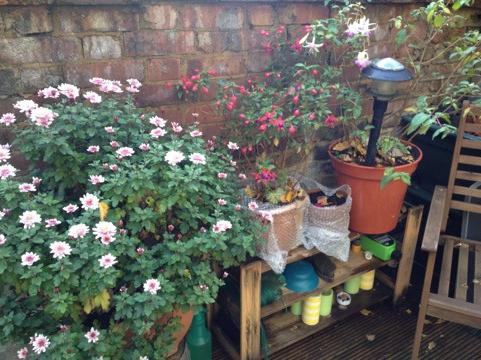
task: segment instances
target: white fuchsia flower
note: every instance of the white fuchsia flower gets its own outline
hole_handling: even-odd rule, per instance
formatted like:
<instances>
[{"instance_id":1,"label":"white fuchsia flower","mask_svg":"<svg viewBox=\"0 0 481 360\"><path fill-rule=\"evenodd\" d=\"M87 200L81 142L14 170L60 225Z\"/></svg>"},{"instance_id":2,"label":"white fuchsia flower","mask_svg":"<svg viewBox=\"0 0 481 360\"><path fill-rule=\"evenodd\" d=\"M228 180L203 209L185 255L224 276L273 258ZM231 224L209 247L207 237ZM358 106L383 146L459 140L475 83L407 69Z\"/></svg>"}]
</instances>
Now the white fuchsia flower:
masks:
<instances>
[{"instance_id":1,"label":"white fuchsia flower","mask_svg":"<svg viewBox=\"0 0 481 360\"><path fill-rule=\"evenodd\" d=\"M29 183L23 183L18 186L19 191L24 193L29 192L35 192L37 190L35 186L33 184Z\"/></svg>"},{"instance_id":2,"label":"white fuchsia flower","mask_svg":"<svg viewBox=\"0 0 481 360\"><path fill-rule=\"evenodd\" d=\"M191 137L199 137L203 135L204 134L200 131L198 130L194 130L190 132Z\"/></svg>"},{"instance_id":3,"label":"white fuchsia flower","mask_svg":"<svg viewBox=\"0 0 481 360\"><path fill-rule=\"evenodd\" d=\"M49 86L51 87L48 87L38 91L37 96L46 99L51 98L55 99L59 97L60 96L60 92L56 88Z\"/></svg>"},{"instance_id":4,"label":"white fuchsia flower","mask_svg":"<svg viewBox=\"0 0 481 360\"><path fill-rule=\"evenodd\" d=\"M230 221L224 220L220 220L215 224L214 224L212 229L214 233L217 233L224 232L227 230L232 228L232 225Z\"/></svg>"},{"instance_id":5,"label":"white fuchsia flower","mask_svg":"<svg viewBox=\"0 0 481 360\"><path fill-rule=\"evenodd\" d=\"M100 184L105 182L105 178L101 175L90 175L89 180L91 184L95 185Z\"/></svg>"},{"instance_id":6,"label":"white fuchsia flower","mask_svg":"<svg viewBox=\"0 0 481 360\"><path fill-rule=\"evenodd\" d=\"M206 163L206 157L202 154L198 153L194 153L189 155L189 159L192 163L196 164L205 165Z\"/></svg>"},{"instance_id":7,"label":"white fuchsia flower","mask_svg":"<svg viewBox=\"0 0 481 360\"><path fill-rule=\"evenodd\" d=\"M118 262L116 257L109 253L103 256L99 259L98 260L101 267L106 269L111 267Z\"/></svg>"},{"instance_id":8,"label":"white fuchsia flower","mask_svg":"<svg viewBox=\"0 0 481 360\"><path fill-rule=\"evenodd\" d=\"M107 126L109 127L104 127L104 130L108 133L110 134L115 133L115 129L111 126Z\"/></svg>"},{"instance_id":9,"label":"white fuchsia flower","mask_svg":"<svg viewBox=\"0 0 481 360\"><path fill-rule=\"evenodd\" d=\"M74 225L73 225L69 228L68 235L70 237L76 239L80 239L86 236L86 235L89 231L90 230L88 226L82 223Z\"/></svg>"},{"instance_id":10,"label":"white fuchsia flower","mask_svg":"<svg viewBox=\"0 0 481 360\"><path fill-rule=\"evenodd\" d=\"M371 23L368 18L364 16L357 20L351 21L350 19L347 24L347 29L345 32L347 36L351 37L357 35L368 37L372 31L373 31L377 28L377 24L375 23Z\"/></svg>"},{"instance_id":11,"label":"white fuchsia flower","mask_svg":"<svg viewBox=\"0 0 481 360\"><path fill-rule=\"evenodd\" d=\"M34 228L36 224L41 222L41 217L38 213L38 212L34 210L32 211L24 211L19 217L19 222L23 224L24 229L29 229Z\"/></svg>"},{"instance_id":12,"label":"white fuchsia flower","mask_svg":"<svg viewBox=\"0 0 481 360\"><path fill-rule=\"evenodd\" d=\"M56 226L60 224L62 222L55 218L45 219L45 227L48 228Z\"/></svg>"},{"instance_id":13,"label":"white fuchsia flower","mask_svg":"<svg viewBox=\"0 0 481 360\"><path fill-rule=\"evenodd\" d=\"M218 178L221 179L226 179L227 177L227 173L221 172L220 171L217 175Z\"/></svg>"},{"instance_id":14,"label":"white fuchsia flower","mask_svg":"<svg viewBox=\"0 0 481 360\"><path fill-rule=\"evenodd\" d=\"M67 206L63 207L63 210L67 213L72 213L78 210L80 208L76 205L72 204L68 204Z\"/></svg>"},{"instance_id":15,"label":"white fuchsia flower","mask_svg":"<svg viewBox=\"0 0 481 360\"><path fill-rule=\"evenodd\" d=\"M21 349L17 351L17 355L18 359L26 359L28 356L29 351L28 351L27 347L25 347L21 348Z\"/></svg>"},{"instance_id":16,"label":"white fuchsia flower","mask_svg":"<svg viewBox=\"0 0 481 360\"><path fill-rule=\"evenodd\" d=\"M58 117L58 113L54 112L50 109L43 107L39 107L31 110L30 114L30 118L32 122L33 122L38 126L42 127L47 128L52 124L56 117Z\"/></svg>"},{"instance_id":17,"label":"white fuchsia flower","mask_svg":"<svg viewBox=\"0 0 481 360\"><path fill-rule=\"evenodd\" d=\"M79 96L80 92L79 88L74 85L70 84L63 83L57 87L60 93L69 99L75 100L78 96Z\"/></svg>"},{"instance_id":18,"label":"white fuchsia flower","mask_svg":"<svg viewBox=\"0 0 481 360\"><path fill-rule=\"evenodd\" d=\"M33 351L37 354L42 354L40 353L46 352L46 350L50 344L48 337L47 337L42 334L35 334L35 336L30 338L30 343L33 347Z\"/></svg>"},{"instance_id":19,"label":"white fuchsia flower","mask_svg":"<svg viewBox=\"0 0 481 360\"><path fill-rule=\"evenodd\" d=\"M99 339L100 332L94 328L92 326L89 331L84 335L88 342L89 343L96 343Z\"/></svg>"},{"instance_id":20,"label":"white fuchsia flower","mask_svg":"<svg viewBox=\"0 0 481 360\"><path fill-rule=\"evenodd\" d=\"M254 201L252 201L248 203L248 208L252 211L256 210L257 208L258 210L258 204Z\"/></svg>"},{"instance_id":21,"label":"white fuchsia flower","mask_svg":"<svg viewBox=\"0 0 481 360\"><path fill-rule=\"evenodd\" d=\"M229 141L227 145L227 147L231 150L238 150L239 148L240 147L236 144L238 143L231 142Z\"/></svg>"},{"instance_id":22,"label":"white fuchsia flower","mask_svg":"<svg viewBox=\"0 0 481 360\"><path fill-rule=\"evenodd\" d=\"M84 210L93 210L98 209L99 205L99 200L95 195L88 193L84 195L79 199L81 203Z\"/></svg>"},{"instance_id":23,"label":"white fuchsia flower","mask_svg":"<svg viewBox=\"0 0 481 360\"><path fill-rule=\"evenodd\" d=\"M99 221L93 229L93 233L97 239L101 240L101 242L105 245L107 245L114 241L117 229L113 223L104 221Z\"/></svg>"},{"instance_id":24,"label":"white fuchsia flower","mask_svg":"<svg viewBox=\"0 0 481 360\"><path fill-rule=\"evenodd\" d=\"M148 292L153 295L156 295L159 290L161 289L160 282L156 279L147 279L143 285L144 292Z\"/></svg>"},{"instance_id":25,"label":"white fuchsia flower","mask_svg":"<svg viewBox=\"0 0 481 360\"><path fill-rule=\"evenodd\" d=\"M59 241L57 241L50 244L50 253L53 254L53 258L57 259L61 259L71 254L71 248L69 244L65 242Z\"/></svg>"},{"instance_id":26,"label":"white fuchsia flower","mask_svg":"<svg viewBox=\"0 0 481 360\"><path fill-rule=\"evenodd\" d=\"M320 48L324 46L324 44L322 43L316 43L316 40L314 34L311 42L306 42L307 38L300 39L302 40L300 41L304 40L305 44L305 45L302 46L307 49L311 53L318 53ZM310 33L306 34L309 35L309 34Z\"/></svg>"},{"instance_id":27,"label":"white fuchsia flower","mask_svg":"<svg viewBox=\"0 0 481 360\"><path fill-rule=\"evenodd\" d=\"M355 61L356 66L361 70L367 67L370 63L369 56L367 52L365 50L358 53L357 58Z\"/></svg>"},{"instance_id":28,"label":"white fuchsia flower","mask_svg":"<svg viewBox=\"0 0 481 360\"><path fill-rule=\"evenodd\" d=\"M11 177L15 176L17 169L11 165L9 164L3 164L5 165L0 165L0 179L4 180L10 177Z\"/></svg>"},{"instance_id":29,"label":"white fuchsia flower","mask_svg":"<svg viewBox=\"0 0 481 360\"><path fill-rule=\"evenodd\" d=\"M21 257L21 265L24 266L28 266L28 267L32 266L35 262L39 261L40 258L38 254L31 252L25 252Z\"/></svg>"},{"instance_id":30,"label":"white fuchsia flower","mask_svg":"<svg viewBox=\"0 0 481 360\"><path fill-rule=\"evenodd\" d=\"M98 77L94 77L90 79L89 78L89 82L95 85L101 85L105 80L102 78Z\"/></svg>"},{"instance_id":31,"label":"white fuchsia flower","mask_svg":"<svg viewBox=\"0 0 481 360\"><path fill-rule=\"evenodd\" d=\"M6 243L7 239L5 235L4 234L0 234L0 245L4 245Z\"/></svg>"},{"instance_id":32,"label":"white fuchsia flower","mask_svg":"<svg viewBox=\"0 0 481 360\"><path fill-rule=\"evenodd\" d=\"M112 148L118 148L120 146L119 142L115 141L112 141L109 143Z\"/></svg>"},{"instance_id":33,"label":"white fuchsia flower","mask_svg":"<svg viewBox=\"0 0 481 360\"><path fill-rule=\"evenodd\" d=\"M87 152L92 153L98 153L100 149L101 148L97 145L92 145L87 148Z\"/></svg>"},{"instance_id":34,"label":"white fuchsia flower","mask_svg":"<svg viewBox=\"0 0 481 360\"><path fill-rule=\"evenodd\" d=\"M182 162L185 158L183 153L179 151L172 150L168 152L167 152L164 158L164 160L172 166L176 166L178 163Z\"/></svg>"},{"instance_id":35,"label":"white fuchsia flower","mask_svg":"<svg viewBox=\"0 0 481 360\"><path fill-rule=\"evenodd\" d=\"M162 128L158 127L150 131L150 134L152 137L158 139L156 138L162 137L166 134L166 130Z\"/></svg>"},{"instance_id":36,"label":"white fuchsia flower","mask_svg":"<svg viewBox=\"0 0 481 360\"><path fill-rule=\"evenodd\" d=\"M32 177L32 184L35 186L41 185L40 184L42 181L42 179L37 177Z\"/></svg>"},{"instance_id":37,"label":"white fuchsia flower","mask_svg":"<svg viewBox=\"0 0 481 360\"><path fill-rule=\"evenodd\" d=\"M12 106L17 109L22 113L26 113L26 114L30 113L30 111L38 107L38 104L31 100L22 100L18 101Z\"/></svg>"},{"instance_id":38,"label":"white fuchsia flower","mask_svg":"<svg viewBox=\"0 0 481 360\"><path fill-rule=\"evenodd\" d=\"M223 206L227 204L227 201L221 198L222 199L218 199L218 201L217 201L219 205Z\"/></svg>"},{"instance_id":39,"label":"white fuchsia flower","mask_svg":"<svg viewBox=\"0 0 481 360\"><path fill-rule=\"evenodd\" d=\"M166 120L158 116L154 116L149 119L149 123L155 126L155 127L159 127L161 128L165 127L166 123Z\"/></svg>"},{"instance_id":40,"label":"white fuchsia flower","mask_svg":"<svg viewBox=\"0 0 481 360\"><path fill-rule=\"evenodd\" d=\"M10 149L10 145L8 144L3 144L5 145L0 145L0 162L5 162L9 159L11 158Z\"/></svg>"},{"instance_id":41,"label":"white fuchsia flower","mask_svg":"<svg viewBox=\"0 0 481 360\"><path fill-rule=\"evenodd\" d=\"M16 118L14 114L10 113L4 113L0 118L0 124L5 124L3 125L9 126L15 122L16 120Z\"/></svg>"},{"instance_id":42,"label":"white fuchsia flower","mask_svg":"<svg viewBox=\"0 0 481 360\"><path fill-rule=\"evenodd\" d=\"M181 126L177 123L176 122L172 122L171 124L172 128L175 133L179 133L183 130L182 126Z\"/></svg>"},{"instance_id":43,"label":"white fuchsia flower","mask_svg":"<svg viewBox=\"0 0 481 360\"><path fill-rule=\"evenodd\" d=\"M150 144L146 143L143 143L139 145L139 149L142 151L149 151L150 149Z\"/></svg>"},{"instance_id":44,"label":"white fuchsia flower","mask_svg":"<svg viewBox=\"0 0 481 360\"><path fill-rule=\"evenodd\" d=\"M102 99L102 97L98 94L95 92L91 91L87 91L87 92L83 94L83 97L89 101L90 103L95 104L101 103Z\"/></svg>"},{"instance_id":45,"label":"white fuchsia flower","mask_svg":"<svg viewBox=\"0 0 481 360\"><path fill-rule=\"evenodd\" d=\"M116 152L119 158L130 157L136 152L131 148L129 147L120 147Z\"/></svg>"}]
</instances>

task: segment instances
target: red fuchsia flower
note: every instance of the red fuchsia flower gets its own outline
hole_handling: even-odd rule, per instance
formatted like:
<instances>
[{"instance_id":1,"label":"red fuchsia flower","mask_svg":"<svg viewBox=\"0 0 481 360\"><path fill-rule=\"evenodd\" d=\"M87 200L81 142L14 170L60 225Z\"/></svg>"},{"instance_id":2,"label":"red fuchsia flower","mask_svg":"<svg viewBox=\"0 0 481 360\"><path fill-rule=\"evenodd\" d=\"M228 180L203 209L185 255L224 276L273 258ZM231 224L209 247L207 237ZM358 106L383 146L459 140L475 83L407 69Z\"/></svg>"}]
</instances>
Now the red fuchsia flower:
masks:
<instances>
[{"instance_id":1,"label":"red fuchsia flower","mask_svg":"<svg viewBox=\"0 0 481 360\"><path fill-rule=\"evenodd\" d=\"M296 105L299 103L299 96L297 95L295 95L292 100L293 104Z\"/></svg>"},{"instance_id":2,"label":"red fuchsia flower","mask_svg":"<svg viewBox=\"0 0 481 360\"><path fill-rule=\"evenodd\" d=\"M50 252L53 256L54 259L61 259L71 254L71 248L69 244L65 242L59 241L55 241L57 242L53 242L50 246Z\"/></svg>"},{"instance_id":3,"label":"red fuchsia flower","mask_svg":"<svg viewBox=\"0 0 481 360\"><path fill-rule=\"evenodd\" d=\"M201 89L201 90L203 94L207 94L209 93L209 89L205 86L204 85Z\"/></svg>"},{"instance_id":4,"label":"red fuchsia flower","mask_svg":"<svg viewBox=\"0 0 481 360\"><path fill-rule=\"evenodd\" d=\"M296 134L297 130L297 128L295 126L291 125L288 130L288 132L291 136L292 135Z\"/></svg>"},{"instance_id":5,"label":"red fuchsia flower","mask_svg":"<svg viewBox=\"0 0 481 360\"><path fill-rule=\"evenodd\" d=\"M310 33L312 30L312 26L310 25L305 25L303 31L304 29L304 33Z\"/></svg>"},{"instance_id":6,"label":"red fuchsia flower","mask_svg":"<svg viewBox=\"0 0 481 360\"><path fill-rule=\"evenodd\" d=\"M87 152L92 153L98 153L100 149L101 148L97 145L92 145L87 148Z\"/></svg>"},{"instance_id":7,"label":"red fuchsia flower","mask_svg":"<svg viewBox=\"0 0 481 360\"><path fill-rule=\"evenodd\" d=\"M268 183L269 182L274 181L277 179L277 175L274 171L264 168L263 168L258 172L253 174L254 176L255 181L258 182Z\"/></svg>"},{"instance_id":8,"label":"red fuchsia flower","mask_svg":"<svg viewBox=\"0 0 481 360\"><path fill-rule=\"evenodd\" d=\"M125 157L131 157L135 152L132 148L128 147L120 147L116 152L118 158L121 159Z\"/></svg>"},{"instance_id":9,"label":"red fuchsia flower","mask_svg":"<svg viewBox=\"0 0 481 360\"><path fill-rule=\"evenodd\" d=\"M284 121L282 117L280 115L279 117L270 121L270 124L274 126L280 130L282 130L284 127Z\"/></svg>"},{"instance_id":10,"label":"red fuchsia flower","mask_svg":"<svg viewBox=\"0 0 481 360\"><path fill-rule=\"evenodd\" d=\"M216 76L217 75L217 71L213 69L211 69L207 71L208 74L212 76Z\"/></svg>"},{"instance_id":11,"label":"red fuchsia flower","mask_svg":"<svg viewBox=\"0 0 481 360\"><path fill-rule=\"evenodd\" d=\"M89 331L84 335L88 342L89 343L96 343L99 339L100 332L94 328L92 326Z\"/></svg>"},{"instance_id":12,"label":"red fuchsia flower","mask_svg":"<svg viewBox=\"0 0 481 360\"><path fill-rule=\"evenodd\" d=\"M35 262L39 261L40 258L38 254L31 252L25 252L21 257L21 265L24 266L29 266L27 267L33 266Z\"/></svg>"},{"instance_id":13,"label":"red fuchsia flower","mask_svg":"<svg viewBox=\"0 0 481 360\"><path fill-rule=\"evenodd\" d=\"M5 165L0 165L0 179L4 180L10 177L11 177L15 176L17 169L11 165L9 164L3 164Z\"/></svg>"},{"instance_id":14,"label":"red fuchsia flower","mask_svg":"<svg viewBox=\"0 0 481 360\"><path fill-rule=\"evenodd\" d=\"M9 126L15 122L16 120L15 115L11 113L4 113L0 118L0 124L5 124L3 125Z\"/></svg>"},{"instance_id":15,"label":"red fuchsia flower","mask_svg":"<svg viewBox=\"0 0 481 360\"><path fill-rule=\"evenodd\" d=\"M33 351L37 354L42 354L40 353L46 352L47 349L50 344L48 337L47 337L42 334L36 334L34 335L35 336L30 338L30 343L33 347Z\"/></svg>"},{"instance_id":16,"label":"red fuchsia flower","mask_svg":"<svg viewBox=\"0 0 481 360\"><path fill-rule=\"evenodd\" d=\"M308 116L308 119L312 121L316 119L316 115L314 113L310 113Z\"/></svg>"},{"instance_id":17,"label":"red fuchsia flower","mask_svg":"<svg viewBox=\"0 0 481 360\"><path fill-rule=\"evenodd\" d=\"M265 30L261 30L260 33L261 36L266 37L270 36L270 32Z\"/></svg>"},{"instance_id":18,"label":"red fuchsia flower","mask_svg":"<svg viewBox=\"0 0 481 360\"><path fill-rule=\"evenodd\" d=\"M30 229L35 227L37 223L41 223L41 217L39 213L37 211L33 210L34 211L24 211L19 217L19 222L23 225L24 229Z\"/></svg>"},{"instance_id":19,"label":"red fuchsia flower","mask_svg":"<svg viewBox=\"0 0 481 360\"><path fill-rule=\"evenodd\" d=\"M228 102L226 105L226 109L230 112L232 112L234 110L235 106L236 105L232 102Z\"/></svg>"},{"instance_id":20,"label":"red fuchsia flower","mask_svg":"<svg viewBox=\"0 0 481 360\"><path fill-rule=\"evenodd\" d=\"M48 228L56 226L60 224L62 222L55 218L45 219L45 227Z\"/></svg>"},{"instance_id":21,"label":"red fuchsia flower","mask_svg":"<svg viewBox=\"0 0 481 360\"><path fill-rule=\"evenodd\" d=\"M319 73L320 72L316 69L312 69L311 72L311 73L313 76L317 76Z\"/></svg>"},{"instance_id":22,"label":"red fuchsia flower","mask_svg":"<svg viewBox=\"0 0 481 360\"><path fill-rule=\"evenodd\" d=\"M292 44L290 48L296 53L299 54L302 52L302 45L300 43L300 39L296 39L293 44Z\"/></svg>"},{"instance_id":23,"label":"red fuchsia flower","mask_svg":"<svg viewBox=\"0 0 481 360\"><path fill-rule=\"evenodd\" d=\"M273 47L271 43L270 42L268 43L262 44L262 46L265 52L271 54L273 51Z\"/></svg>"},{"instance_id":24,"label":"red fuchsia flower","mask_svg":"<svg viewBox=\"0 0 481 360\"><path fill-rule=\"evenodd\" d=\"M73 225L69 228L68 235L70 237L74 239L79 239L84 238L89 231L90 230L88 226L82 223L74 225Z\"/></svg>"},{"instance_id":25,"label":"red fuchsia flower","mask_svg":"<svg viewBox=\"0 0 481 360\"><path fill-rule=\"evenodd\" d=\"M60 96L60 92L55 88L50 86L51 87L48 87L38 91L37 96L46 99L51 98L55 99L59 97Z\"/></svg>"},{"instance_id":26,"label":"red fuchsia flower","mask_svg":"<svg viewBox=\"0 0 481 360\"><path fill-rule=\"evenodd\" d=\"M107 254L103 256L99 259L98 260L100 267L107 269L111 267L117 263L117 258L110 253Z\"/></svg>"},{"instance_id":27,"label":"red fuchsia flower","mask_svg":"<svg viewBox=\"0 0 481 360\"><path fill-rule=\"evenodd\" d=\"M259 127L259 131L264 132L267 130L267 124L261 124Z\"/></svg>"},{"instance_id":28,"label":"red fuchsia flower","mask_svg":"<svg viewBox=\"0 0 481 360\"><path fill-rule=\"evenodd\" d=\"M143 285L144 292L147 292L151 294L152 295L156 295L159 290L161 289L160 282L156 279L147 279Z\"/></svg>"},{"instance_id":29,"label":"red fuchsia flower","mask_svg":"<svg viewBox=\"0 0 481 360\"><path fill-rule=\"evenodd\" d=\"M76 205L72 204L68 204L67 206L63 207L63 210L67 213L72 213L78 210L80 208Z\"/></svg>"},{"instance_id":30,"label":"red fuchsia flower","mask_svg":"<svg viewBox=\"0 0 481 360\"><path fill-rule=\"evenodd\" d=\"M23 183L18 186L19 191L24 193L29 192L34 192L36 191L36 187L32 184L28 183Z\"/></svg>"},{"instance_id":31,"label":"red fuchsia flower","mask_svg":"<svg viewBox=\"0 0 481 360\"><path fill-rule=\"evenodd\" d=\"M146 143L143 143L139 145L139 148L140 150L145 152L150 150L150 144Z\"/></svg>"},{"instance_id":32,"label":"red fuchsia flower","mask_svg":"<svg viewBox=\"0 0 481 360\"><path fill-rule=\"evenodd\" d=\"M328 128L333 128L337 125L338 121L337 117L332 114L330 114L325 118L324 122L325 126L330 127Z\"/></svg>"},{"instance_id":33,"label":"red fuchsia flower","mask_svg":"<svg viewBox=\"0 0 481 360\"><path fill-rule=\"evenodd\" d=\"M99 205L99 200L95 195L88 193L84 195L79 199L81 203L84 210L93 210L98 209Z\"/></svg>"},{"instance_id":34,"label":"red fuchsia flower","mask_svg":"<svg viewBox=\"0 0 481 360\"><path fill-rule=\"evenodd\" d=\"M299 109L295 109L293 113L294 116L297 117L300 115L300 110Z\"/></svg>"},{"instance_id":35,"label":"red fuchsia flower","mask_svg":"<svg viewBox=\"0 0 481 360\"><path fill-rule=\"evenodd\" d=\"M102 97L96 93L92 91L89 91L84 94L83 93L83 97L93 104L97 104L101 102L102 101Z\"/></svg>"},{"instance_id":36,"label":"red fuchsia flower","mask_svg":"<svg viewBox=\"0 0 481 360\"><path fill-rule=\"evenodd\" d=\"M285 26L282 25L280 26L276 29L276 33L279 34L283 34L285 31Z\"/></svg>"},{"instance_id":37,"label":"red fuchsia flower","mask_svg":"<svg viewBox=\"0 0 481 360\"><path fill-rule=\"evenodd\" d=\"M28 352L29 354L27 347L25 347L21 348L21 349L17 351L17 355L18 359L26 359L28 356Z\"/></svg>"}]
</instances>

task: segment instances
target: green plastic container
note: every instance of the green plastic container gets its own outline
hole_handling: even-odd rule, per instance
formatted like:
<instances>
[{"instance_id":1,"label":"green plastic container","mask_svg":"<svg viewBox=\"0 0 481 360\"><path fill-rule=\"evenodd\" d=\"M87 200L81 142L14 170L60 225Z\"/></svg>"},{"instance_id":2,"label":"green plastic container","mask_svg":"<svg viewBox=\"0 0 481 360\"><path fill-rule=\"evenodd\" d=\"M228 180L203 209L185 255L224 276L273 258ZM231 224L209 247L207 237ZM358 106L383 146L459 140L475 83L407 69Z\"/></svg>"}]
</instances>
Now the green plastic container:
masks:
<instances>
[{"instance_id":1,"label":"green plastic container","mask_svg":"<svg viewBox=\"0 0 481 360\"><path fill-rule=\"evenodd\" d=\"M361 276L356 276L351 278L344 283L344 291L349 294L354 295L352 294L356 294L359 292L361 280Z\"/></svg>"},{"instance_id":2,"label":"green plastic container","mask_svg":"<svg viewBox=\"0 0 481 360\"><path fill-rule=\"evenodd\" d=\"M330 289L321 294L320 312L320 316L329 316L331 313L333 301L333 291L334 290Z\"/></svg>"},{"instance_id":3,"label":"green plastic container","mask_svg":"<svg viewBox=\"0 0 481 360\"><path fill-rule=\"evenodd\" d=\"M376 257L383 261L391 260L393 253L396 249L396 240L388 235L384 235L373 238L368 237L363 235L360 239L362 250L370 252Z\"/></svg>"},{"instance_id":4,"label":"green plastic container","mask_svg":"<svg viewBox=\"0 0 481 360\"><path fill-rule=\"evenodd\" d=\"M298 301L300 302L293 303L291 306L291 312L293 315L300 316L302 313L302 301Z\"/></svg>"},{"instance_id":5,"label":"green plastic container","mask_svg":"<svg viewBox=\"0 0 481 360\"><path fill-rule=\"evenodd\" d=\"M212 336L210 332L206 326L205 316L205 312L204 308L200 308L194 316L190 329L187 336L187 343L190 353L190 360L212 360Z\"/></svg>"}]
</instances>

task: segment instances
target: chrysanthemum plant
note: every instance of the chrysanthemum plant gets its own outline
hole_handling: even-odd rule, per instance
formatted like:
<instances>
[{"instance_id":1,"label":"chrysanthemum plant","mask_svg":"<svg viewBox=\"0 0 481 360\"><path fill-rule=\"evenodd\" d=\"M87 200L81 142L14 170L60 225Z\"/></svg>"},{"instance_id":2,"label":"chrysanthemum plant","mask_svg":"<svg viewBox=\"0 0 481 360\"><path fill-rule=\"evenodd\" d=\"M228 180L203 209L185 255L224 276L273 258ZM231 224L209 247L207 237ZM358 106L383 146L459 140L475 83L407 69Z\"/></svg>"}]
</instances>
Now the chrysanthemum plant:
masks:
<instances>
[{"instance_id":1,"label":"chrysanthemum plant","mask_svg":"<svg viewBox=\"0 0 481 360\"><path fill-rule=\"evenodd\" d=\"M186 310L194 306L213 302L224 277L214 270L234 265L255 251L255 235L261 231L248 210L240 207L236 167L229 148L212 140L205 142L196 126L185 129L180 125L143 112L134 105L142 84L131 78L126 87L115 81L95 78L90 81L99 87L99 94L92 91L81 93L77 87L67 84L39 91L38 99L17 101L13 111L0 117L0 126L7 126L15 135L14 143L0 146L0 343L14 342L22 345L18 353L18 358L71 359L162 359L170 352L173 334L178 326L172 310ZM23 154L32 166L28 171L20 172L10 162L13 151Z\"/></svg>"}]
</instances>

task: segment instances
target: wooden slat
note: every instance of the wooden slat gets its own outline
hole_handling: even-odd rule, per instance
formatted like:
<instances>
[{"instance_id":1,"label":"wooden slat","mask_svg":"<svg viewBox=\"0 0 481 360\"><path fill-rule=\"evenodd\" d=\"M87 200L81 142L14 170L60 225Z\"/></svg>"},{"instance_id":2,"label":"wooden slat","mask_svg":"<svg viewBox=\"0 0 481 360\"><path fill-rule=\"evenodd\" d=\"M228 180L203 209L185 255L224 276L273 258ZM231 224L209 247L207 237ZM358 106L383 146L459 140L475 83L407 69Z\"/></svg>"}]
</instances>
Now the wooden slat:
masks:
<instances>
[{"instance_id":1,"label":"wooden slat","mask_svg":"<svg viewBox=\"0 0 481 360\"><path fill-rule=\"evenodd\" d=\"M471 181L475 182L476 181L481 181L481 173L480 173L465 171L458 170L456 173L456 179Z\"/></svg>"},{"instance_id":2,"label":"wooden slat","mask_svg":"<svg viewBox=\"0 0 481 360\"><path fill-rule=\"evenodd\" d=\"M474 303L479 304L481 304L481 245L477 245L475 248L475 263L474 280L473 278L474 284Z\"/></svg>"},{"instance_id":3,"label":"wooden slat","mask_svg":"<svg viewBox=\"0 0 481 360\"><path fill-rule=\"evenodd\" d=\"M481 141L471 140L467 139L463 139L461 145L463 148L476 149L481 150Z\"/></svg>"},{"instance_id":4,"label":"wooden slat","mask_svg":"<svg viewBox=\"0 0 481 360\"><path fill-rule=\"evenodd\" d=\"M469 249L469 245L463 243L459 248L459 254L457 272L456 279L455 298L461 300L466 301L467 295L468 285L467 280L468 282L468 269Z\"/></svg>"},{"instance_id":5,"label":"wooden slat","mask_svg":"<svg viewBox=\"0 0 481 360\"><path fill-rule=\"evenodd\" d=\"M468 196L472 197L481 198L481 189L472 188L468 187L460 186L455 185L457 186L454 186L453 193L456 194Z\"/></svg>"},{"instance_id":6,"label":"wooden slat","mask_svg":"<svg viewBox=\"0 0 481 360\"><path fill-rule=\"evenodd\" d=\"M467 302L460 300L442 296L435 294L430 294L428 306L428 314L442 319L466 325L477 328L481 328L481 307L480 305Z\"/></svg>"},{"instance_id":7,"label":"wooden slat","mask_svg":"<svg viewBox=\"0 0 481 360\"><path fill-rule=\"evenodd\" d=\"M228 354L232 360L239 360L240 356L238 352L235 348L234 346L229 339L225 336L223 332L217 325L213 325L211 329L217 341L221 344Z\"/></svg>"},{"instance_id":8,"label":"wooden slat","mask_svg":"<svg viewBox=\"0 0 481 360\"><path fill-rule=\"evenodd\" d=\"M459 246L459 243L463 243L467 244L473 249L475 248L473 247L480 245L480 242L475 240L467 239L449 235L442 235L441 238L447 241L450 240L454 241L454 245L455 247Z\"/></svg>"},{"instance_id":9,"label":"wooden slat","mask_svg":"<svg viewBox=\"0 0 481 360\"><path fill-rule=\"evenodd\" d=\"M450 203L450 208L459 210L477 213L481 213L481 206L480 204L476 204L459 201L453 200Z\"/></svg>"},{"instance_id":10,"label":"wooden slat","mask_svg":"<svg viewBox=\"0 0 481 360\"><path fill-rule=\"evenodd\" d=\"M448 296L450 279L451 275L451 270L453 255L453 246L454 242L451 240L446 240L444 244L444 248L441 268L441 272L438 291L439 295Z\"/></svg>"},{"instance_id":11,"label":"wooden slat","mask_svg":"<svg viewBox=\"0 0 481 360\"><path fill-rule=\"evenodd\" d=\"M431 251L436 252L438 243L443 220L447 215L447 210L445 216L445 206L447 195L447 191L445 187L437 186L436 185L429 211L428 219L426 225L423 239L422 244L422 249L426 251Z\"/></svg>"},{"instance_id":12,"label":"wooden slat","mask_svg":"<svg viewBox=\"0 0 481 360\"><path fill-rule=\"evenodd\" d=\"M466 123L464 131L468 132L472 132L477 133L481 132L481 124L477 123Z\"/></svg>"},{"instance_id":13,"label":"wooden slat","mask_svg":"<svg viewBox=\"0 0 481 360\"><path fill-rule=\"evenodd\" d=\"M462 164L471 165L481 166L481 157L474 156L468 155L461 155L459 156L459 160L458 162Z\"/></svg>"}]
</instances>

